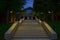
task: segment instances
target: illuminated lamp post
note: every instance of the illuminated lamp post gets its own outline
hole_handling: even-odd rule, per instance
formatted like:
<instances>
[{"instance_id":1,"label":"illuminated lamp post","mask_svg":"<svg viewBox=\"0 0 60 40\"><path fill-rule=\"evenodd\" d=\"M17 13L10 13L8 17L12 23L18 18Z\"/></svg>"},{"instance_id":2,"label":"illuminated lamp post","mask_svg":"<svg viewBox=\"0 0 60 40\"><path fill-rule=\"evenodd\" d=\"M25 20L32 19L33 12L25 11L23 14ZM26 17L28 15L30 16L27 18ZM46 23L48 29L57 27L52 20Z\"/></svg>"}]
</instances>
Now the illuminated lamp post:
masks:
<instances>
[{"instance_id":1,"label":"illuminated lamp post","mask_svg":"<svg viewBox=\"0 0 60 40\"><path fill-rule=\"evenodd\" d=\"M51 20L53 21L54 20L54 16L53 11L48 11L49 14L51 14Z\"/></svg>"},{"instance_id":2,"label":"illuminated lamp post","mask_svg":"<svg viewBox=\"0 0 60 40\"><path fill-rule=\"evenodd\" d=\"M13 13L12 15L13 11L10 11L11 16L10 14L11 18L11 22L13 22Z\"/></svg>"}]
</instances>

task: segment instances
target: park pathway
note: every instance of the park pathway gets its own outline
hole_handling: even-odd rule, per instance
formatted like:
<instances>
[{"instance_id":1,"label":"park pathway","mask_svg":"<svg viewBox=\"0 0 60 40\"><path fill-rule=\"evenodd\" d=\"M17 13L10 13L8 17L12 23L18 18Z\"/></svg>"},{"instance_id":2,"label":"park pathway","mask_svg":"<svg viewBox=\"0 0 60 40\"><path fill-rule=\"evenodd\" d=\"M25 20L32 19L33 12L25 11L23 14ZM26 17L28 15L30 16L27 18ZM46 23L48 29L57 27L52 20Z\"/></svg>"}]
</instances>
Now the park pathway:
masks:
<instances>
[{"instance_id":1,"label":"park pathway","mask_svg":"<svg viewBox=\"0 0 60 40\"><path fill-rule=\"evenodd\" d=\"M14 35L11 40L50 40L48 34L47 33L41 25L41 23L40 25L37 21L33 20L24 20L22 24L18 26L18 27Z\"/></svg>"}]
</instances>

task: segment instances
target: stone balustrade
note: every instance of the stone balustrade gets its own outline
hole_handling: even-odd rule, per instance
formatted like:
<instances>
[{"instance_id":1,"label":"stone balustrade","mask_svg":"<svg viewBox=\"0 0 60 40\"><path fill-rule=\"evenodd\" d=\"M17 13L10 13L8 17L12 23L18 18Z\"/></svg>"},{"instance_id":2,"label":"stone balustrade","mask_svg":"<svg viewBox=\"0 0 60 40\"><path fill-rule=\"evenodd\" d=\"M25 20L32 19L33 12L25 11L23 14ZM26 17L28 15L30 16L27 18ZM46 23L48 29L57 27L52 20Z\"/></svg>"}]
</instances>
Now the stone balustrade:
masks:
<instances>
[{"instance_id":1,"label":"stone balustrade","mask_svg":"<svg viewBox=\"0 0 60 40\"><path fill-rule=\"evenodd\" d=\"M57 40L57 33L50 27L52 26L50 26L45 22L41 22L41 20L39 20L39 24L40 22L41 24L44 29L44 31L45 29L48 35L51 40Z\"/></svg>"},{"instance_id":2,"label":"stone balustrade","mask_svg":"<svg viewBox=\"0 0 60 40\"><path fill-rule=\"evenodd\" d=\"M21 22L25 19L24 18L19 21L14 23L8 30L5 34L5 38L6 40L10 40L14 34L17 28L18 28L18 24L23 23Z\"/></svg>"}]
</instances>

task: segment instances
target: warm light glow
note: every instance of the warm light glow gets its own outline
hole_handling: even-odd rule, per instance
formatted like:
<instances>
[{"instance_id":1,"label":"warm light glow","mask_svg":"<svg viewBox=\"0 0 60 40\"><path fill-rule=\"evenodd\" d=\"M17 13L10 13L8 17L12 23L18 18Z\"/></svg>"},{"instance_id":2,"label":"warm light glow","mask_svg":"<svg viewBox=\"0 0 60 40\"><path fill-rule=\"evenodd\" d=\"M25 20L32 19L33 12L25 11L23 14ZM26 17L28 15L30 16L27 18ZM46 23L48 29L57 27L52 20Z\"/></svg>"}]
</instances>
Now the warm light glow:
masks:
<instances>
[{"instance_id":1,"label":"warm light glow","mask_svg":"<svg viewBox=\"0 0 60 40\"><path fill-rule=\"evenodd\" d=\"M43 21L39 20L39 24L40 23Z\"/></svg>"},{"instance_id":2,"label":"warm light glow","mask_svg":"<svg viewBox=\"0 0 60 40\"><path fill-rule=\"evenodd\" d=\"M50 26L46 23L44 21L44 23L47 28L47 30L48 28L50 32L53 33L54 33L54 32Z\"/></svg>"},{"instance_id":3,"label":"warm light glow","mask_svg":"<svg viewBox=\"0 0 60 40\"><path fill-rule=\"evenodd\" d=\"M21 23L23 21L21 20L18 22Z\"/></svg>"},{"instance_id":4,"label":"warm light glow","mask_svg":"<svg viewBox=\"0 0 60 40\"><path fill-rule=\"evenodd\" d=\"M10 34L12 31L13 30L14 30L17 24L17 22L15 22L6 33L6 34Z\"/></svg>"}]
</instances>

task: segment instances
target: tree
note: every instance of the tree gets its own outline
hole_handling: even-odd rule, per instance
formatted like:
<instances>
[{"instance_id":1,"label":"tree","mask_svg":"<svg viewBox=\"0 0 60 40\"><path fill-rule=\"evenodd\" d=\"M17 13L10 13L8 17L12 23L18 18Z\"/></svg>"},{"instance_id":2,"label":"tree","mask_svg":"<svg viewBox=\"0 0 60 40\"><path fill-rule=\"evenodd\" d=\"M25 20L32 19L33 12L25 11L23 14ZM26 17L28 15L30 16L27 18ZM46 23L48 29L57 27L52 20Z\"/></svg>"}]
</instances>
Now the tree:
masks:
<instances>
[{"instance_id":1,"label":"tree","mask_svg":"<svg viewBox=\"0 0 60 40\"><path fill-rule=\"evenodd\" d=\"M17 12L20 12L22 7L24 4L24 0L13 0L9 1L11 3L9 3L11 11L13 11L12 16L12 21L14 18L17 14ZM13 16L13 14L14 14L14 15Z\"/></svg>"},{"instance_id":2,"label":"tree","mask_svg":"<svg viewBox=\"0 0 60 40\"><path fill-rule=\"evenodd\" d=\"M0 21L2 21L3 23L5 22L8 23L10 17L8 15L10 15L11 16L9 12L12 10L14 13L11 13L15 15L17 11L18 12L18 11L20 12L21 10L22 5L24 4L24 0L0 0L0 17L1 17ZM3 21L2 20L3 20Z\"/></svg>"},{"instance_id":3,"label":"tree","mask_svg":"<svg viewBox=\"0 0 60 40\"><path fill-rule=\"evenodd\" d=\"M56 8L55 4L55 0L35 0L34 3L34 11L39 12L44 12L45 15L49 10L53 11L52 15L54 18L54 13Z\"/></svg>"}]
</instances>

